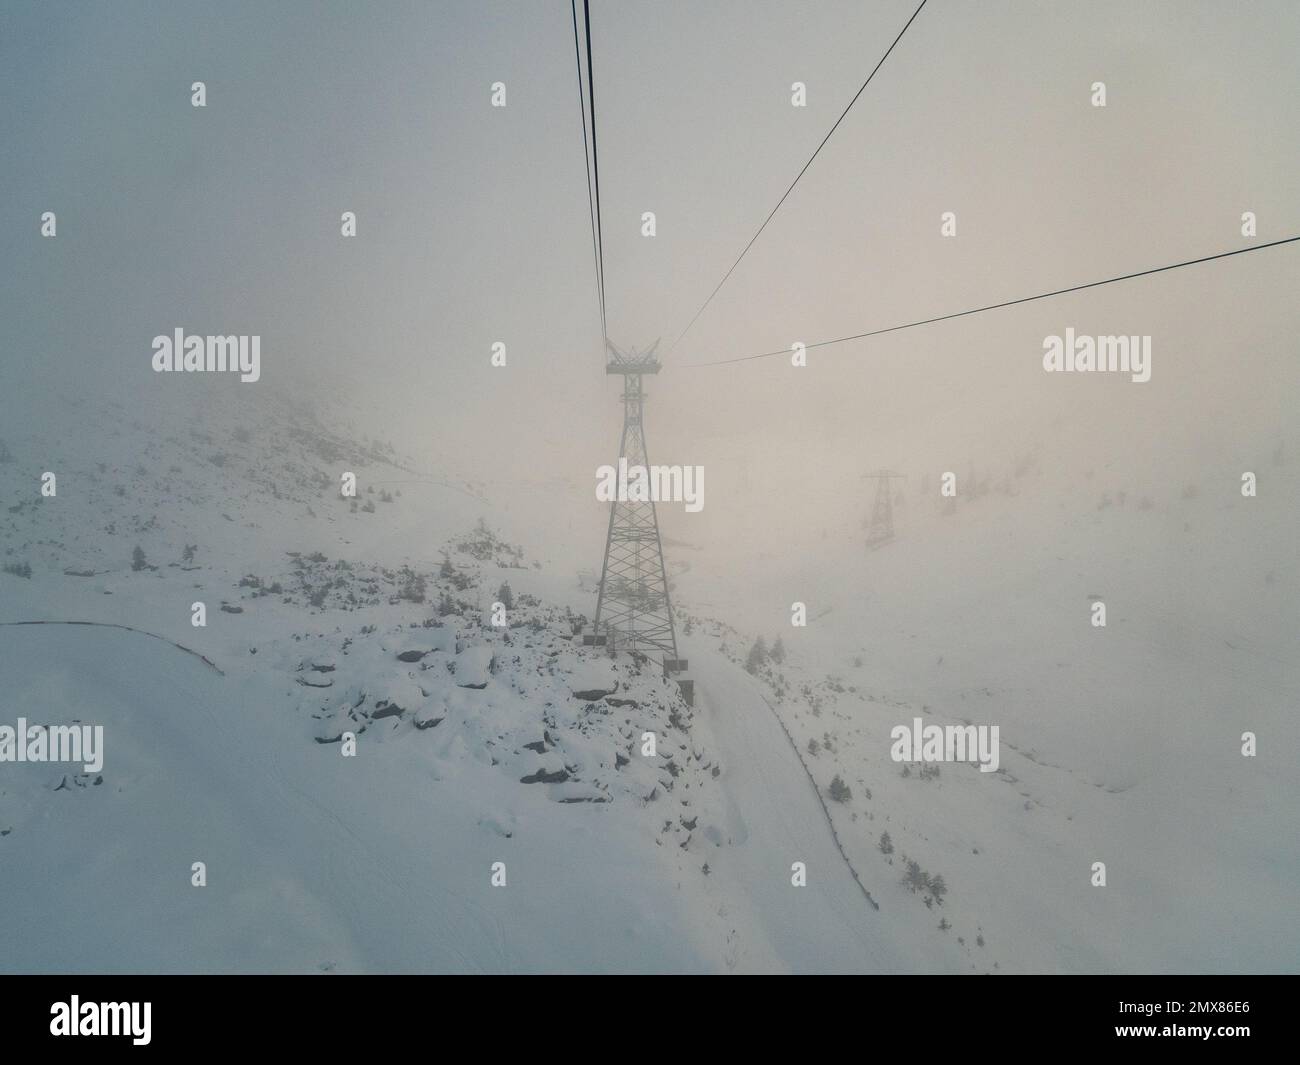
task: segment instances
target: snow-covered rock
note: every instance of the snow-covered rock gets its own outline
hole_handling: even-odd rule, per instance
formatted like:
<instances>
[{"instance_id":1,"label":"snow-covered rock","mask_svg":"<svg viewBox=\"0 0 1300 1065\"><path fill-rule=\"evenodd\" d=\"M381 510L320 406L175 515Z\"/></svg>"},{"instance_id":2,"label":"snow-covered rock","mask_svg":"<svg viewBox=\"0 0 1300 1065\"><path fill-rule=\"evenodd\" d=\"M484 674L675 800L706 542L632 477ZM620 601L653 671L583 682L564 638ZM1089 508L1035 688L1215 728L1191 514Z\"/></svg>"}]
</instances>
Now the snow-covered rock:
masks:
<instances>
[{"instance_id":1,"label":"snow-covered rock","mask_svg":"<svg viewBox=\"0 0 1300 1065\"><path fill-rule=\"evenodd\" d=\"M455 656L454 665L454 674L456 683L459 687L481 689L486 687L491 677L495 651L488 645L476 645L467 648Z\"/></svg>"}]
</instances>

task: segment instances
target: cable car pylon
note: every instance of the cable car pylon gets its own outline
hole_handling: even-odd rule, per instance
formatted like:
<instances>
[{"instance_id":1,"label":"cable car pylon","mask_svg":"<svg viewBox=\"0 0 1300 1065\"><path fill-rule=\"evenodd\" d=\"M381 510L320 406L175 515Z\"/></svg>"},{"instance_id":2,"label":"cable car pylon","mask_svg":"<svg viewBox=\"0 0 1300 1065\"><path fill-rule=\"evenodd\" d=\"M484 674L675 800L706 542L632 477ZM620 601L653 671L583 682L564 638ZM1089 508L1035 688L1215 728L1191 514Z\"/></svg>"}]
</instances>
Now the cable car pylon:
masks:
<instances>
[{"instance_id":1,"label":"cable car pylon","mask_svg":"<svg viewBox=\"0 0 1300 1065\"><path fill-rule=\"evenodd\" d=\"M665 675L676 675L686 671L688 663L679 656L669 586L654 500L625 500L626 492L619 490L611 507L593 630L582 637L585 645L607 647L612 657L620 648L639 654L659 653ZM622 351L609 341L606 375L622 376L624 418L617 469L649 468L644 428L644 377L659 373L661 366L656 354L658 340L646 352ZM677 680L687 705L693 705L693 681L679 676Z\"/></svg>"}]
</instances>

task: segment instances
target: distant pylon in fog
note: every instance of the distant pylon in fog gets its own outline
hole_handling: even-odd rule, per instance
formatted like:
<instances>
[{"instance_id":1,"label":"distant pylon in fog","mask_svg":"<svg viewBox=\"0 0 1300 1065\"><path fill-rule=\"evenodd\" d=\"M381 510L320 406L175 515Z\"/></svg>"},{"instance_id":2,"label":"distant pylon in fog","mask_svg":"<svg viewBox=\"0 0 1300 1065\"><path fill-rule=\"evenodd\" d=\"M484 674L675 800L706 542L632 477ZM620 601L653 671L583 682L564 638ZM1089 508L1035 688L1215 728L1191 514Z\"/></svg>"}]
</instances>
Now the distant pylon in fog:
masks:
<instances>
[{"instance_id":1,"label":"distant pylon in fog","mask_svg":"<svg viewBox=\"0 0 1300 1065\"><path fill-rule=\"evenodd\" d=\"M883 469L864 475L865 479L876 479L877 485L866 543L869 549L874 549L892 541L894 537L892 483L892 479L903 479L905 475Z\"/></svg>"}]
</instances>

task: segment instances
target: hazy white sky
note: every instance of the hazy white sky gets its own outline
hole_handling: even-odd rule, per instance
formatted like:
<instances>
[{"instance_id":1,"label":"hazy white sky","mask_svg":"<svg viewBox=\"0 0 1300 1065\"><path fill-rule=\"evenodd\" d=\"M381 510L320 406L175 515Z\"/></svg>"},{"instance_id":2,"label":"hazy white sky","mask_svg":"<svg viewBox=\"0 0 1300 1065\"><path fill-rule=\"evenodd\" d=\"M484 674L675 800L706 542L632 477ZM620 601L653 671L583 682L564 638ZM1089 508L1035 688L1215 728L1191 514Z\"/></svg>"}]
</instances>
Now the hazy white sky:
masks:
<instances>
[{"instance_id":1,"label":"hazy white sky","mask_svg":"<svg viewBox=\"0 0 1300 1065\"><path fill-rule=\"evenodd\" d=\"M1295 423L1298 245L810 354L806 370L779 359L727 367L689 368L710 359L848 334L1243 246L1240 213L1256 211L1261 242L1299 234L1300 8L1293 3L930 2L752 251L653 383L648 423L652 460L706 465L709 496L703 516L663 515L673 533L780 527L810 505L862 507L861 471L887 464L914 473L1007 456L1042 434L1064 435L1082 457L1194 463L1194 452L1270 441ZM617 383L602 373L570 12L566 0L510 3L150 3L6 5L0 12L0 222L6 267L0 293L0 364L8 412L38 376L76 390L118 389L148 408L178 384L149 372L150 338L171 330L261 334L265 386L355 388L387 408L385 435L468 476L593 479L595 465L616 457ZM671 343L752 234L911 13L914 2L592 2L592 17L610 333L621 344ZM1042 337L1065 330L1153 335L1152 383L1044 375ZM43 210L58 212L58 240L39 238ZM357 211L360 236L339 237L341 211ZM508 344L508 368L488 366L494 340ZM958 237L939 237L944 210L958 213ZM208 107L190 107L192 81L207 82ZM508 107L488 106L493 81L507 83ZM790 107L794 80L808 83L808 107ZM1108 107L1090 106L1092 82L1107 83ZM658 236L639 235L645 210L657 212Z\"/></svg>"}]
</instances>

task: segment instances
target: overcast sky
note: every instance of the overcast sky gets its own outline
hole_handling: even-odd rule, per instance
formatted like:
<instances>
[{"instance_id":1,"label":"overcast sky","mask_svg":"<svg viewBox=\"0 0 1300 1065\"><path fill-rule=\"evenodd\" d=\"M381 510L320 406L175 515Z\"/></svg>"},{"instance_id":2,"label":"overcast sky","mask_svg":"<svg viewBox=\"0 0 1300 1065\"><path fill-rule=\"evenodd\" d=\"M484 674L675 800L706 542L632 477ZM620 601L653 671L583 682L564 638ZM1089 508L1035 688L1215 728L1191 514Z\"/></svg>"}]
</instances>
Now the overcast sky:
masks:
<instances>
[{"instance_id":1,"label":"overcast sky","mask_svg":"<svg viewBox=\"0 0 1300 1065\"><path fill-rule=\"evenodd\" d=\"M1293 3L930 2L758 242L652 384L648 423L652 461L706 465L708 498L703 515L664 514L665 527L682 536L786 524L815 504L863 510L861 472L884 465L915 473L1000 459L1053 432L1086 457L1195 465L1198 453L1273 442L1296 421L1299 244L1031 305L811 352L805 370L782 358L714 368L693 363L835 337L1241 247L1241 212L1257 213L1260 243L1299 234L1300 7ZM264 384L229 387L354 387L385 406L394 442L470 477L594 478L595 465L617 457L617 382L603 375L570 9L566 0L510 3L7 3L0 11L0 243L0 364L10 416L37 377L77 390L119 389L147 409L178 384L150 372L151 337L182 326L194 332L261 334ZM756 229L910 15L914 2L616 2L592 0L592 27L609 322L616 343L669 346ZM1153 336L1151 383L1043 374L1042 338L1066 329ZM339 214L357 211L360 236L341 239ZM39 217L57 212L58 240L40 239ZM508 344L508 368L489 367L490 344ZM940 237L941 212L957 213L958 237ZM791 82L807 83L807 108L791 107ZM193 81L207 83L207 108L190 106ZM494 81L507 84L507 108L489 106ZM641 212L656 212L657 236L640 236ZM1092 82L1106 82L1107 107L1090 106Z\"/></svg>"}]
</instances>

